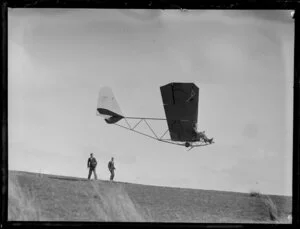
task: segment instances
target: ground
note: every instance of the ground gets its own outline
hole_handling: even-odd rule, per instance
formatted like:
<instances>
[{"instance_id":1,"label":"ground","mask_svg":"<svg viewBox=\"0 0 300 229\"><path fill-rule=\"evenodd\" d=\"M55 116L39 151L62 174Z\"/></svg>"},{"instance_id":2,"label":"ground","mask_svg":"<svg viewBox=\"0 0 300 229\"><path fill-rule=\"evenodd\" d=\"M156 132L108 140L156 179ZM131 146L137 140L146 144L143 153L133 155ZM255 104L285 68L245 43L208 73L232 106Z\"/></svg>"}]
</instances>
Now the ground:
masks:
<instances>
[{"instance_id":1,"label":"ground","mask_svg":"<svg viewBox=\"0 0 300 229\"><path fill-rule=\"evenodd\" d=\"M98 181L79 178L14 171L9 171L8 196L8 221L109 221L152 222L186 222L209 223L291 223L288 218L292 211L292 197L271 195L252 195L248 193L242 193L206 190L177 188L154 186L120 182ZM270 211L274 211L263 200L265 196L269 198L276 208L276 219L271 220Z\"/></svg>"}]
</instances>

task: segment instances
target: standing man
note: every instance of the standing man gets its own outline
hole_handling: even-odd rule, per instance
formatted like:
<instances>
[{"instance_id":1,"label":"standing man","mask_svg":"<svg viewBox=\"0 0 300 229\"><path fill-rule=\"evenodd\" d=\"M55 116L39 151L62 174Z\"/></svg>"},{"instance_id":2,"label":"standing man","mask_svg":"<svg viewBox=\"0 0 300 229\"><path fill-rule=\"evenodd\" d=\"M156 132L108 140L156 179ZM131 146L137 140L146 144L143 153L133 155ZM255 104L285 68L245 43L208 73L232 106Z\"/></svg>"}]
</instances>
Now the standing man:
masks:
<instances>
[{"instance_id":1,"label":"standing man","mask_svg":"<svg viewBox=\"0 0 300 229\"><path fill-rule=\"evenodd\" d=\"M112 181L114 177L114 170L116 169L114 165L114 158L112 157L108 164L108 168L111 174L110 179Z\"/></svg>"},{"instance_id":2,"label":"standing man","mask_svg":"<svg viewBox=\"0 0 300 229\"><path fill-rule=\"evenodd\" d=\"M95 157L93 157L93 153L91 153L90 156L89 160L88 158L87 166L89 169L88 179L90 179L92 172L94 173L94 177L96 181L97 180L97 176L96 171L97 161Z\"/></svg>"}]
</instances>

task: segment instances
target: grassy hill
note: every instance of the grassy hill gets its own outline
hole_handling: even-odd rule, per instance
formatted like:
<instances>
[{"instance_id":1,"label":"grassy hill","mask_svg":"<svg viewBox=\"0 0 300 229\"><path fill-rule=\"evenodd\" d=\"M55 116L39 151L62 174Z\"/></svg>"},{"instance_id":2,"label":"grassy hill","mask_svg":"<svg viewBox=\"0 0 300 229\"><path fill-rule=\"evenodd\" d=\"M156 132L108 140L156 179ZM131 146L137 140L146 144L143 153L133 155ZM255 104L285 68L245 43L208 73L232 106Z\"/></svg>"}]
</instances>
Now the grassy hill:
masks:
<instances>
[{"instance_id":1,"label":"grassy hill","mask_svg":"<svg viewBox=\"0 0 300 229\"><path fill-rule=\"evenodd\" d=\"M189 222L212 223L291 223L286 219L292 210L292 197L271 195L267 196L259 194L253 195L242 193L178 188L164 187L98 180L98 181L69 177L13 171L9 171L8 221L119 221L142 222ZM270 217L271 212L276 218Z\"/></svg>"}]
</instances>

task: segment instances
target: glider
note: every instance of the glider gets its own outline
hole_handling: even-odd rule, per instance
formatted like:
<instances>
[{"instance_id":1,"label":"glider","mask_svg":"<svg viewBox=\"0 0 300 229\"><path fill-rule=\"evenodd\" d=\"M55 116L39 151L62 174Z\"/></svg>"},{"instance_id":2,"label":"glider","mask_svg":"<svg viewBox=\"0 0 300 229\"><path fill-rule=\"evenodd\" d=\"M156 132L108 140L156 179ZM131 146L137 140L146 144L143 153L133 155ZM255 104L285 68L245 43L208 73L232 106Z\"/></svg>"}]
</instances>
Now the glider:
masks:
<instances>
[{"instance_id":1,"label":"glider","mask_svg":"<svg viewBox=\"0 0 300 229\"><path fill-rule=\"evenodd\" d=\"M208 139L204 133L204 132L197 132L198 114L199 88L193 83L170 83L160 87L161 95L166 118L155 118L133 117L124 116L122 112L110 87L104 87L100 89L97 106L97 114L103 117L106 123L115 125L162 142L188 147L190 151L194 147L206 146L214 143L212 139ZM168 128L162 136L158 136L149 123L148 120L163 121L167 121ZM150 135L137 130L137 126L142 122L145 122L153 135ZM129 125L128 119L133 119L138 121L134 126ZM126 126L118 123L121 119L125 119ZM169 131L170 138L165 137Z\"/></svg>"}]
</instances>

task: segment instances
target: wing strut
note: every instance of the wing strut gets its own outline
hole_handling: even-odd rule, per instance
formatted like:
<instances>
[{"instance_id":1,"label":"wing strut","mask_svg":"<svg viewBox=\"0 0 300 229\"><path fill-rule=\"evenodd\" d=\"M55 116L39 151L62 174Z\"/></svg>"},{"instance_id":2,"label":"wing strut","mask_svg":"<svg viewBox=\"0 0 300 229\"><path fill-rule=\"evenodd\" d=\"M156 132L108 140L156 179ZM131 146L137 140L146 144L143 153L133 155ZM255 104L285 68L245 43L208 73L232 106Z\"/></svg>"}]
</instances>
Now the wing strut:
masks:
<instances>
[{"instance_id":1,"label":"wing strut","mask_svg":"<svg viewBox=\"0 0 300 229\"><path fill-rule=\"evenodd\" d=\"M150 124L146 121L149 118L131 118L134 119L139 119L139 120L132 128L131 126L126 119L128 118L126 117L124 117L127 126L126 126L116 123L113 124L123 128L134 132L150 138L158 141L176 145L185 146L185 143L176 143L171 140L172 139L165 139L163 138L169 130L168 128L161 137L158 137L158 136L153 129ZM141 122L142 124L143 120L151 131L153 135L153 136L144 133L136 130L136 129ZM210 145L208 143L204 143L203 140L192 145L191 146L188 150L190 150L195 147ZM150 119L153 120L166 120L164 119Z\"/></svg>"}]
</instances>

